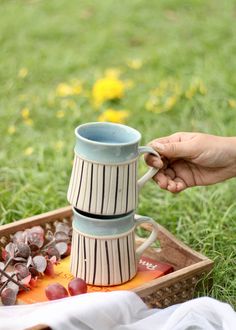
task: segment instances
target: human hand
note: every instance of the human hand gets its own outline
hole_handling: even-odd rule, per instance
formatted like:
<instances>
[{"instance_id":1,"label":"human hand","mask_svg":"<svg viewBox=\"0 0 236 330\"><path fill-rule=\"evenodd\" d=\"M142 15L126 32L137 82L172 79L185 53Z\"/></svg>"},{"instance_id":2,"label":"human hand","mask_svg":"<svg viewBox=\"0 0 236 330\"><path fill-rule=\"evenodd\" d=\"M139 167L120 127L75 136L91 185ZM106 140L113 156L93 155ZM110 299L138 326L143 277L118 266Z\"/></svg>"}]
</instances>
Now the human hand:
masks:
<instances>
[{"instance_id":1,"label":"human hand","mask_svg":"<svg viewBox=\"0 0 236 330\"><path fill-rule=\"evenodd\" d=\"M155 139L148 144L160 153L162 158L162 162L152 155L147 155L145 159L148 165L155 167L162 167L158 173L153 178L160 187L174 193L179 192L189 187L208 185L223 181L236 176L236 137L223 137L199 133L176 133L166 137Z\"/></svg>"}]
</instances>

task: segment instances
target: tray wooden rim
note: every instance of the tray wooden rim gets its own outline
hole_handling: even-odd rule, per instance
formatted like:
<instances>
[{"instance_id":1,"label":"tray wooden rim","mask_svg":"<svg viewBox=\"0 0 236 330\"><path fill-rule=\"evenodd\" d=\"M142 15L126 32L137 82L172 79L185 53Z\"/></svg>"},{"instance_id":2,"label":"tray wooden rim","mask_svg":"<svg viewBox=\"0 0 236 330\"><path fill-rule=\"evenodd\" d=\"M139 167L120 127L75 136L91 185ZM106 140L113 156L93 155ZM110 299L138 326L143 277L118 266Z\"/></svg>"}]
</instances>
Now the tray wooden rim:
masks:
<instances>
[{"instance_id":1,"label":"tray wooden rim","mask_svg":"<svg viewBox=\"0 0 236 330\"><path fill-rule=\"evenodd\" d=\"M178 239L166 229L162 226L158 224L159 232L169 237L170 240L181 250L181 249L197 259L198 259L198 262L175 271L162 277L155 279L136 288L131 290L135 292L140 296L143 297L151 293L155 290L163 288L167 283L170 284L178 279L182 280L190 275L193 275L201 270L204 271L210 271L213 266L213 261L207 257L191 248ZM66 206L54 210L15 221L11 223L0 226L0 237L12 234L16 231L21 230L27 226L28 222L30 227L37 225L42 225L54 220L60 219L67 218L71 217L72 213L72 206ZM158 249L151 248L152 252L158 251Z\"/></svg>"}]
</instances>

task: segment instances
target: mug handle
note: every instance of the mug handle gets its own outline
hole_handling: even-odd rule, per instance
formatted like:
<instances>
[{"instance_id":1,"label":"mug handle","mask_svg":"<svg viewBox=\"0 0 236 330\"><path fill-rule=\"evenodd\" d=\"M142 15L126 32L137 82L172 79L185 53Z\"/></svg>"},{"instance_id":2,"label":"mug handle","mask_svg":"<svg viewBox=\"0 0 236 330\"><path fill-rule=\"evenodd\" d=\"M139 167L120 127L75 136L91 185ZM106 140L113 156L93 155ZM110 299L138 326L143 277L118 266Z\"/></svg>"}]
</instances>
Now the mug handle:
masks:
<instances>
[{"instance_id":1,"label":"mug handle","mask_svg":"<svg viewBox=\"0 0 236 330\"><path fill-rule=\"evenodd\" d=\"M138 187L138 189L141 189L147 181L151 179L159 170L159 169L152 167L150 167L148 171L139 179L137 183ZM138 150L139 155L141 155L145 153L149 153L158 157L158 158L162 158L160 156L152 147L148 146L140 146L139 145Z\"/></svg>"},{"instance_id":2,"label":"mug handle","mask_svg":"<svg viewBox=\"0 0 236 330\"><path fill-rule=\"evenodd\" d=\"M156 241L158 233L158 224L151 218L146 216L142 216L137 214L135 214L134 219L135 223L135 227L141 224L142 223L150 223L153 227L153 229L150 235L136 250L136 260L138 261L143 253L150 245Z\"/></svg>"}]
</instances>

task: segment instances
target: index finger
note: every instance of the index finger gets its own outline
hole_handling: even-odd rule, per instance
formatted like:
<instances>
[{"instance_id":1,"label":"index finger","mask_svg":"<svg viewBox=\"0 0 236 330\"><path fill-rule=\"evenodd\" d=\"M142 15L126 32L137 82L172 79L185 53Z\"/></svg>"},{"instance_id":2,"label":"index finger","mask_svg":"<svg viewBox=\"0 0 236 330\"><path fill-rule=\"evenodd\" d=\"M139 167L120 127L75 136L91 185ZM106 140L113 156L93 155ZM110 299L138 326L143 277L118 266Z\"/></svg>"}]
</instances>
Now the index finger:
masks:
<instances>
[{"instance_id":1,"label":"index finger","mask_svg":"<svg viewBox=\"0 0 236 330\"><path fill-rule=\"evenodd\" d=\"M163 167L163 163L162 159L151 154L146 154L144 157L144 158L146 162L149 166L154 167L159 169Z\"/></svg>"},{"instance_id":2,"label":"index finger","mask_svg":"<svg viewBox=\"0 0 236 330\"><path fill-rule=\"evenodd\" d=\"M155 140L150 141L148 145L155 147L156 142L157 143L164 144L176 142L180 142L192 139L195 135L195 133L185 132L178 132L171 135L154 139Z\"/></svg>"}]
</instances>

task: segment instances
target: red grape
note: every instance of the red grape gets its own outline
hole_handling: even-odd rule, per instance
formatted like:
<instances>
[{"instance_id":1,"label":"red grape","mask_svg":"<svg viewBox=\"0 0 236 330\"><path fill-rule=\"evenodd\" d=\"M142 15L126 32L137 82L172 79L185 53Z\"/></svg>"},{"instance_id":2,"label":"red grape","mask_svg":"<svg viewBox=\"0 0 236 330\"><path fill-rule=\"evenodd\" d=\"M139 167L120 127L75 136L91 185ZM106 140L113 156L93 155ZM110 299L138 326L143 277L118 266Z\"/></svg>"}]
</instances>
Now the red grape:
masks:
<instances>
[{"instance_id":1,"label":"red grape","mask_svg":"<svg viewBox=\"0 0 236 330\"><path fill-rule=\"evenodd\" d=\"M48 285L45 289L45 293L48 299L50 300L54 300L63 298L68 297L68 293L65 287L58 283Z\"/></svg>"},{"instance_id":2,"label":"red grape","mask_svg":"<svg viewBox=\"0 0 236 330\"><path fill-rule=\"evenodd\" d=\"M75 278L69 282L68 286L68 290L71 296L82 294L87 292L87 285L85 281L83 279L79 278Z\"/></svg>"}]
</instances>

